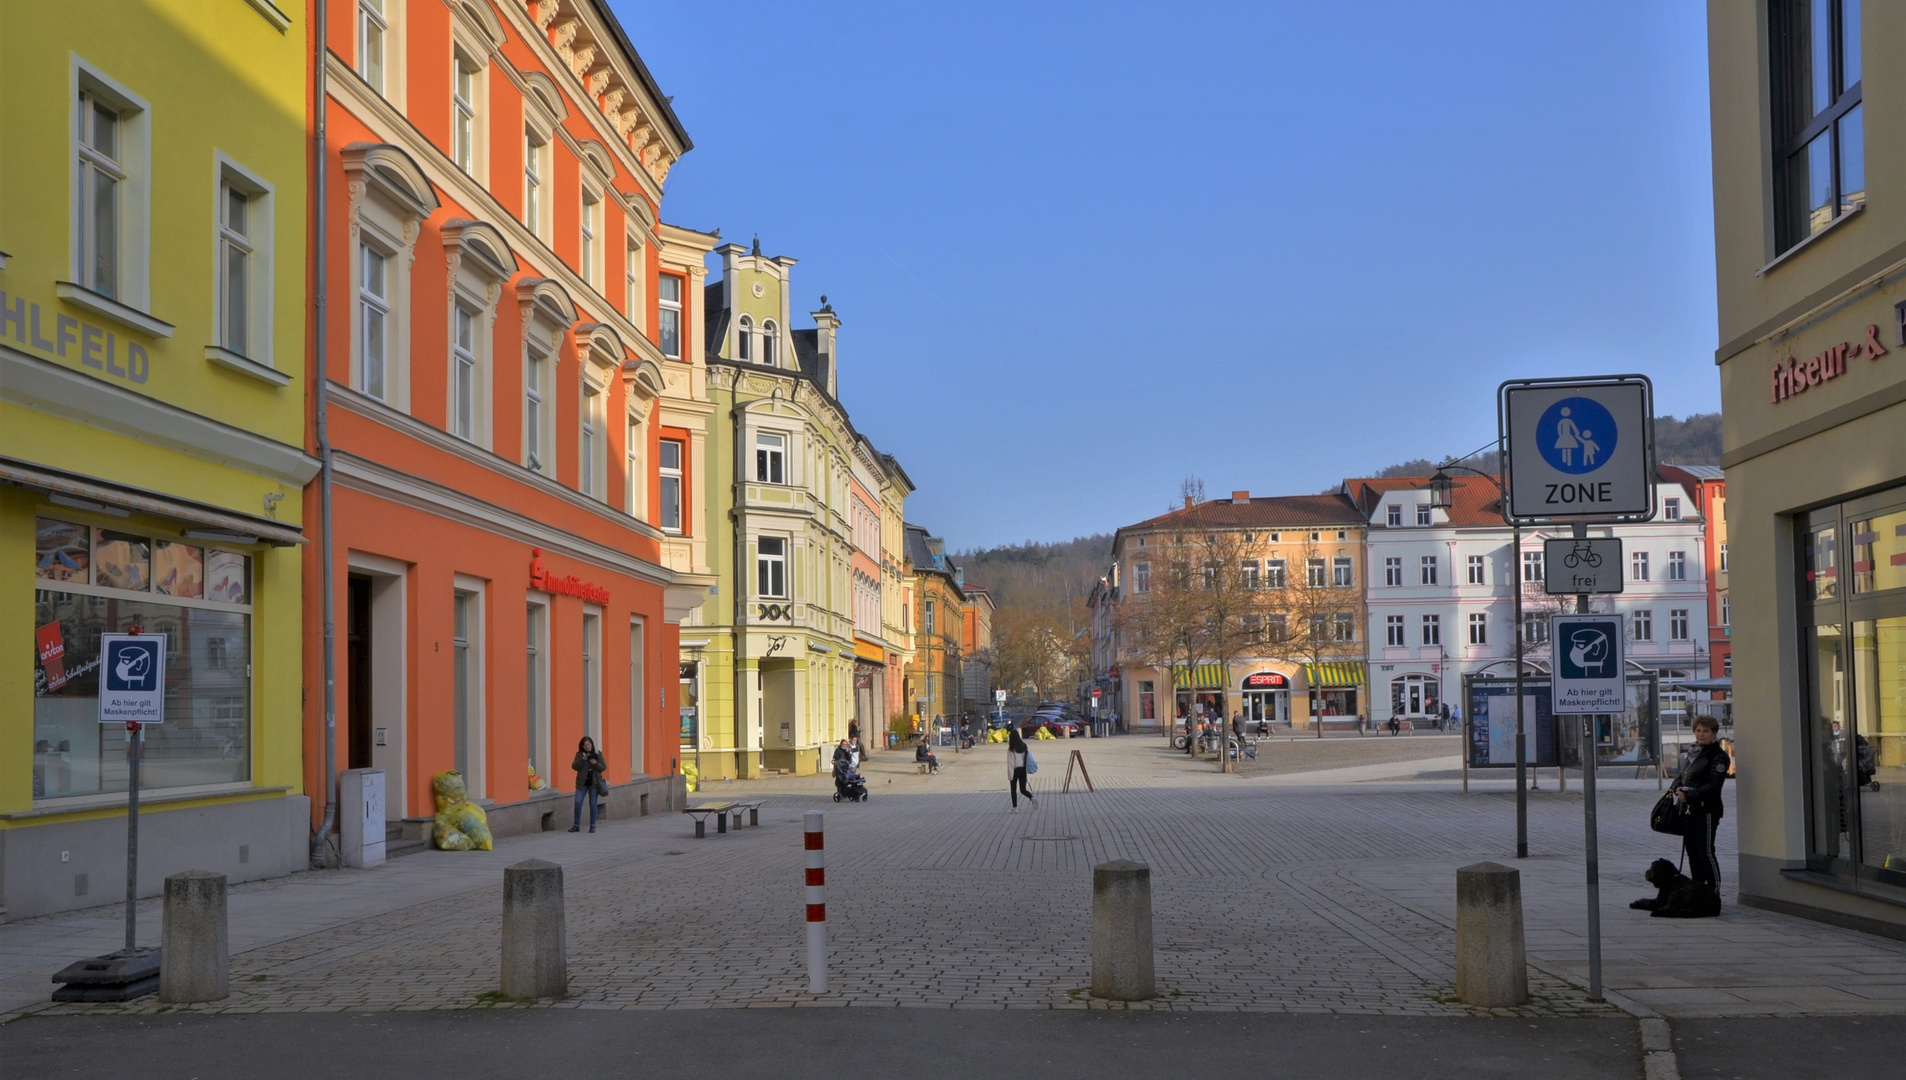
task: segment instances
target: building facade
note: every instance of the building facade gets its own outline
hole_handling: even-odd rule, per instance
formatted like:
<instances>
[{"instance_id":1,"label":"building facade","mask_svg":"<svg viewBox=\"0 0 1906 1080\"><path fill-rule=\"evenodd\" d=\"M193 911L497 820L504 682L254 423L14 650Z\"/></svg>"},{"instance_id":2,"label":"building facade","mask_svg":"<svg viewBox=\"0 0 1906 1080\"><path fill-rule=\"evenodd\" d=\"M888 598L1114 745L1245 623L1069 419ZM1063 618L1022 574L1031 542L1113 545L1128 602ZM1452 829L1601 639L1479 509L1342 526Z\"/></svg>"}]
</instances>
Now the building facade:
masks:
<instances>
[{"instance_id":1,"label":"building facade","mask_svg":"<svg viewBox=\"0 0 1906 1080\"><path fill-rule=\"evenodd\" d=\"M1738 821L1742 901L1906 937L1906 201L1892 202L1893 182L1906 180L1906 149L1883 136L1906 111L1906 81L1885 59L1906 43L1906 8L1854 0L1774 1L1756 5L1710 4L1709 29L1721 387L1728 533L1738 779L1728 810Z\"/></svg>"},{"instance_id":2,"label":"building facade","mask_svg":"<svg viewBox=\"0 0 1906 1080\"><path fill-rule=\"evenodd\" d=\"M673 547L693 539L662 483L664 462L693 463L683 404L701 377L685 355L681 324L693 277L659 265L661 183L690 141L612 14L593 0L502 0L449 4L412 0L330 0L323 203L318 227L325 240L323 350L311 378L327 380L317 450L332 456L330 565L311 552L305 584L315 598L329 585L336 615L336 766L385 771L388 817L414 835L428 830L433 774L454 768L500 834L543 829L568 812L569 763L582 736L593 738L630 803L662 807L676 796L676 622L712 583ZM307 782L324 785L323 695L308 698ZM321 605L306 611L308 684L324 685ZM307 492L305 514L316 519L328 494L320 483Z\"/></svg>"},{"instance_id":3,"label":"building facade","mask_svg":"<svg viewBox=\"0 0 1906 1080\"><path fill-rule=\"evenodd\" d=\"M299 493L317 465L303 450L307 142L305 25L256 6L144 0L116 5L112 18L79 18L64 5L7 5L0 25L0 259L0 566L0 650L13 659L0 670L0 915L16 918L98 903L121 893L126 858L127 728L98 722L100 635L131 630L166 635L166 715L143 731L141 895L156 893L165 875L197 867L242 880L286 873L304 866L309 813L300 728L300 548L309 539Z\"/></svg>"},{"instance_id":4,"label":"building facade","mask_svg":"<svg viewBox=\"0 0 1906 1080\"><path fill-rule=\"evenodd\" d=\"M1730 634L1731 601L1729 593L1725 471L1715 465L1662 466L1662 476L1678 481L1693 497L1703 525L1704 550L1708 569L1708 678L1727 679L1732 677Z\"/></svg>"},{"instance_id":5,"label":"building facade","mask_svg":"<svg viewBox=\"0 0 1906 1080\"><path fill-rule=\"evenodd\" d=\"M979 718L993 707L993 681L994 649L993 619L996 608L989 590L982 586L965 581L962 586L967 602L963 610L962 646L963 662L962 687L962 712Z\"/></svg>"},{"instance_id":6,"label":"building facade","mask_svg":"<svg viewBox=\"0 0 1906 1080\"><path fill-rule=\"evenodd\" d=\"M962 587L960 569L947 557L942 539L930 535L922 525L906 524L906 558L910 566L913 591L911 599L913 660L906 683L907 695L903 700L911 706L910 722L924 732L949 722L955 727L961 710L961 688L964 670L963 613L967 599Z\"/></svg>"}]
</instances>

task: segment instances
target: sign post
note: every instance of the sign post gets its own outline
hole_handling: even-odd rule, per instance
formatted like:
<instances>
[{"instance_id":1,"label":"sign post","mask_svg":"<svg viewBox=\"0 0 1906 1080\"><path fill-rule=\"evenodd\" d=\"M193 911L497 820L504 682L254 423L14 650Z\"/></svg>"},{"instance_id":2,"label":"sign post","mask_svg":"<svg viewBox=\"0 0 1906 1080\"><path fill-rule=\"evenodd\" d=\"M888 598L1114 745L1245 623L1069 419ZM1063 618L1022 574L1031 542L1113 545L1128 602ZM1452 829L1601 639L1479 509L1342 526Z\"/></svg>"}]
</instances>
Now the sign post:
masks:
<instances>
[{"instance_id":1,"label":"sign post","mask_svg":"<svg viewBox=\"0 0 1906 1080\"><path fill-rule=\"evenodd\" d=\"M1576 594L1576 614L1551 617L1551 703L1554 714L1585 716L1584 801L1590 1000L1603 1001L1600 939L1598 838L1595 781L1598 750L1598 714L1626 711L1624 622L1619 615L1590 616L1589 594L1621 590L1620 541L1591 541L1587 525L1649 521L1655 514L1655 467L1652 385L1647 376L1633 375L1508 381L1498 387L1499 437L1502 441L1506 520L1517 526L1569 524L1571 540L1545 544L1545 590ZM1565 548L1552 554L1549 549L1560 542Z\"/></svg>"}]
</instances>

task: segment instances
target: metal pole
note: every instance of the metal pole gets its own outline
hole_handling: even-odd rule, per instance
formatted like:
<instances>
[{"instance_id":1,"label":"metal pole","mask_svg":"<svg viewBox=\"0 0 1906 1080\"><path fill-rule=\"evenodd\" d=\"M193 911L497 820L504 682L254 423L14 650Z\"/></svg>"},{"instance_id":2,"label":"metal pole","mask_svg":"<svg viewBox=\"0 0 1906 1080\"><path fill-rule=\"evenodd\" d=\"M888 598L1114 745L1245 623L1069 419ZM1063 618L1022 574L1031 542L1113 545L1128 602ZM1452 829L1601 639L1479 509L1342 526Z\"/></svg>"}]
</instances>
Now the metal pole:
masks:
<instances>
[{"instance_id":1,"label":"metal pole","mask_svg":"<svg viewBox=\"0 0 1906 1080\"><path fill-rule=\"evenodd\" d=\"M807 944L810 993L823 994L827 991L824 832L824 813L819 810L809 810L804 813L804 841L806 856L806 912Z\"/></svg>"},{"instance_id":2,"label":"metal pole","mask_svg":"<svg viewBox=\"0 0 1906 1080\"><path fill-rule=\"evenodd\" d=\"M136 917L140 770L142 754L142 724L136 721L127 721L127 757L129 772L128 805L127 878L125 920L125 949L128 954L136 949Z\"/></svg>"},{"instance_id":3,"label":"metal pole","mask_svg":"<svg viewBox=\"0 0 1906 1080\"><path fill-rule=\"evenodd\" d=\"M1586 736L1584 748L1584 811L1589 967L1589 1000L1599 1002L1603 1000L1600 928L1598 832L1596 810L1596 770L1598 750L1598 715L1589 715L1586 719ZM1584 593L1576 596L1577 614L1586 614L1589 610L1589 595ZM1586 540L1586 525L1577 523L1573 527L1574 538L1578 541Z\"/></svg>"},{"instance_id":4,"label":"metal pole","mask_svg":"<svg viewBox=\"0 0 1906 1080\"><path fill-rule=\"evenodd\" d=\"M314 4L313 29L314 126L312 327L313 343L314 438L320 464L319 503L320 524L319 585L322 596L322 675L321 706L324 730L324 774L318 786L324 800L322 817L309 842L309 865L318 869L328 864L328 838L337 819L335 597L333 554L333 454L328 435L327 278L327 139L326 14L329 4Z\"/></svg>"},{"instance_id":5,"label":"metal pole","mask_svg":"<svg viewBox=\"0 0 1906 1080\"><path fill-rule=\"evenodd\" d=\"M1522 569L1521 529L1518 522L1512 528L1514 553L1510 572L1515 585L1514 604L1515 677L1516 757L1516 858L1528 858L1527 760L1524 707L1524 628L1523 591L1525 587Z\"/></svg>"}]
</instances>

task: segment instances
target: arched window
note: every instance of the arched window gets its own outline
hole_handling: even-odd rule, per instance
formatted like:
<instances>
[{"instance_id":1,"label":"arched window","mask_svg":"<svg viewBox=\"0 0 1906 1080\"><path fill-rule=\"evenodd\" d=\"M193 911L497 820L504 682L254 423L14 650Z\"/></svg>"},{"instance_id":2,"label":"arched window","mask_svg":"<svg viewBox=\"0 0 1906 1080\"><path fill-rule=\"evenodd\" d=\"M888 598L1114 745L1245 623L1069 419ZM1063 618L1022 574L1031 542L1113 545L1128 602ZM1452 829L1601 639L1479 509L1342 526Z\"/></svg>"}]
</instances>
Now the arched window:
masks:
<instances>
[{"instance_id":1,"label":"arched window","mask_svg":"<svg viewBox=\"0 0 1906 1080\"><path fill-rule=\"evenodd\" d=\"M741 315L738 321L737 338L737 360L751 361L753 357L753 324L751 318L746 315Z\"/></svg>"},{"instance_id":2,"label":"arched window","mask_svg":"<svg viewBox=\"0 0 1906 1080\"><path fill-rule=\"evenodd\" d=\"M776 363L775 351L776 331L776 324L771 320L763 321L761 335L761 363L772 366Z\"/></svg>"}]
</instances>

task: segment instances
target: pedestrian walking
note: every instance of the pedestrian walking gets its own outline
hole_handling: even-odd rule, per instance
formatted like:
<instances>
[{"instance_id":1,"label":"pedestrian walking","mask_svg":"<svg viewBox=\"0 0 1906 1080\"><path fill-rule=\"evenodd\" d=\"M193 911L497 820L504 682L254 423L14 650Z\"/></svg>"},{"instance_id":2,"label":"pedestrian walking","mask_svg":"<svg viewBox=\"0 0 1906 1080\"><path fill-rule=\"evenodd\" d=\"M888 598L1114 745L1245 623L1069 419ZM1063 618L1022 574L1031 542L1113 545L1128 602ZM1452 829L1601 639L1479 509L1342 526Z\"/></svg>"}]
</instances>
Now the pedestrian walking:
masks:
<instances>
[{"instance_id":1,"label":"pedestrian walking","mask_svg":"<svg viewBox=\"0 0 1906 1080\"><path fill-rule=\"evenodd\" d=\"M1019 795L1024 794L1033 810L1037 810L1038 804L1030 789L1028 776L1029 748L1017 728L1010 730L1008 743L1009 787L1012 811L1016 812Z\"/></svg>"},{"instance_id":2,"label":"pedestrian walking","mask_svg":"<svg viewBox=\"0 0 1906 1080\"><path fill-rule=\"evenodd\" d=\"M1715 852L1715 836L1724 811L1722 792L1730 766L1730 758L1718 741L1719 724L1712 716L1698 716L1693 722L1694 749L1685 759L1675 785L1676 801L1688 809L1687 827L1684 834L1691 878L1699 897L1697 903L1701 915L1719 915L1720 864Z\"/></svg>"},{"instance_id":3,"label":"pedestrian walking","mask_svg":"<svg viewBox=\"0 0 1906 1080\"><path fill-rule=\"evenodd\" d=\"M580 832L582 807L586 796L589 810L589 832L594 833L597 827L599 799L606 785L606 761L590 736L583 736L579 741L577 752L572 762L572 768L576 774L576 782L571 833Z\"/></svg>"}]
</instances>

